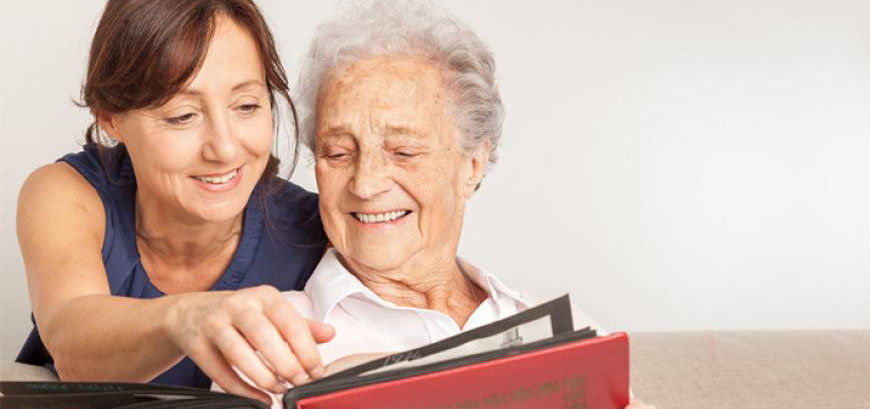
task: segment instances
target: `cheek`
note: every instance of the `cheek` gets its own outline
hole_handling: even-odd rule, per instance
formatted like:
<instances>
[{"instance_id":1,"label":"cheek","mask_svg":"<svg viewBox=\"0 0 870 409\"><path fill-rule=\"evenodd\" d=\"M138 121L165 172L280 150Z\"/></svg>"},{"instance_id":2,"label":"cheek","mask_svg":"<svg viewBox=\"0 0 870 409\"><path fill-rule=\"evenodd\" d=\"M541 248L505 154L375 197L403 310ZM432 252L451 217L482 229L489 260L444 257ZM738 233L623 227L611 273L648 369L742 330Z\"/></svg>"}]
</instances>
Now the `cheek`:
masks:
<instances>
[{"instance_id":1,"label":"cheek","mask_svg":"<svg viewBox=\"0 0 870 409\"><path fill-rule=\"evenodd\" d=\"M133 161L137 168L137 175L145 175L149 174L179 172L188 168L199 151L198 136L194 133L170 132L153 132L149 134L144 133L133 135L126 139L125 143Z\"/></svg>"},{"instance_id":2,"label":"cheek","mask_svg":"<svg viewBox=\"0 0 870 409\"><path fill-rule=\"evenodd\" d=\"M434 164L418 174L415 179L406 184L412 189L412 194L419 202L432 229L440 231L453 228L455 221L462 218L464 200L461 177L461 173L453 160L445 159Z\"/></svg>"},{"instance_id":3,"label":"cheek","mask_svg":"<svg viewBox=\"0 0 870 409\"><path fill-rule=\"evenodd\" d=\"M248 135L247 142L248 149L257 156L263 156L271 153L273 142L273 130L270 112L266 114L254 121L244 132Z\"/></svg>"},{"instance_id":4,"label":"cheek","mask_svg":"<svg viewBox=\"0 0 870 409\"><path fill-rule=\"evenodd\" d=\"M346 229L344 216L341 210L340 201L343 194L344 185L343 181L344 177L340 170L325 165L319 160L315 165L315 172L316 180L319 196L319 206L323 226L328 238L334 245L341 246L344 241L343 236Z\"/></svg>"},{"instance_id":5,"label":"cheek","mask_svg":"<svg viewBox=\"0 0 870 409\"><path fill-rule=\"evenodd\" d=\"M315 174L318 192L320 196L321 208L326 209L335 208L345 186L344 182L345 178L343 172L339 169L334 168L318 160L315 166Z\"/></svg>"},{"instance_id":6,"label":"cheek","mask_svg":"<svg viewBox=\"0 0 870 409\"><path fill-rule=\"evenodd\" d=\"M454 202L457 195L461 194L459 180L460 179L458 169L454 166L452 161L446 160L440 160L422 169L418 169L417 175L412 185L418 186L417 190L421 197L425 197L432 201L442 204Z\"/></svg>"}]
</instances>

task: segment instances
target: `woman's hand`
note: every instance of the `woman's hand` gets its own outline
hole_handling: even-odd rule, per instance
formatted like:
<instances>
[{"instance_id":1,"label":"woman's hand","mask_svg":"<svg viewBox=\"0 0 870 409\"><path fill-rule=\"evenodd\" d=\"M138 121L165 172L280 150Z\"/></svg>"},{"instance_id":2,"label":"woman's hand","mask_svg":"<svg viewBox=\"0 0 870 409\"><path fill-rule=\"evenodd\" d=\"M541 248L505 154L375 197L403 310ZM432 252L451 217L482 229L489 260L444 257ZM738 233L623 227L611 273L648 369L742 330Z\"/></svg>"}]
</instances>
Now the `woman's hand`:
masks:
<instances>
[{"instance_id":1,"label":"woman's hand","mask_svg":"<svg viewBox=\"0 0 870 409\"><path fill-rule=\"evenodd\" d=\"M276 393L287 391L287 381L297 385L322 376L324 371L316 344L326 342L335 335L332 326L304 319L274 287L264 285L235 291L198 293L180 295L167 317L167 328L172 341L216 383L230 393L257 398L269 402L269 397L243 380L235 370L259 388Z\"/></svg>"},{"instance_id":2,"label":"woman's hand","mask_svg":"<svg viewBox=\"0 0 870 409\"><path fill-rule=\"evenodd\" d=\"M630 403L624 408L627 409L656 409L655 406L650 405L646 404L641 401L637 399L631 399Z\"/></svg>"}]
</instances>

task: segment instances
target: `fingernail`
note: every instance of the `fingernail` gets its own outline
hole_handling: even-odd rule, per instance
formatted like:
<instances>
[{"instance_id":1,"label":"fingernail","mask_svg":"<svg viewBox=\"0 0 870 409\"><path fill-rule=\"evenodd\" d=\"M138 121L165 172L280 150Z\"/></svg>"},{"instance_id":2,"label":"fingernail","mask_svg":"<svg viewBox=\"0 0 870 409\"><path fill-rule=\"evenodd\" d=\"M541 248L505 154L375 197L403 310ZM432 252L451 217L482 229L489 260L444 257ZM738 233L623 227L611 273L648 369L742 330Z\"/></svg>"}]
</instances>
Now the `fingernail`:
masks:
<instances>
[{"instance_id":1,"label":"fingernail","mask_svg":"<svg viewBox=\"0 0 870 409\"><path fill-rule=\"evenodd\" d=\"M286 393L289 389L289 385L288 385L285 380L284 382L279 383L276 387L274 392L281 394Z\"/></svg>"},{"instance_id":2,"label":"fingernail","mask_svg":"<svg viewBox=\"0 0 870 409\"><path fill-rule=\"evenodd\" d=\"M310 379L308 375L304 373L300 373L293 378L291 382L296 386L298 386L302 384L306 383L311 380Z\"/></svg>"},{"instance_id":3,"label":"fingernail","mask_svg":"<svg viewBox=\"0 0 870 409\"><path fill-rule=\"evenodd\" d=\"M325 372L325 368L322 366L317 366L309 372L312 378L322 378Z\"/></svg>"}]
</instances>

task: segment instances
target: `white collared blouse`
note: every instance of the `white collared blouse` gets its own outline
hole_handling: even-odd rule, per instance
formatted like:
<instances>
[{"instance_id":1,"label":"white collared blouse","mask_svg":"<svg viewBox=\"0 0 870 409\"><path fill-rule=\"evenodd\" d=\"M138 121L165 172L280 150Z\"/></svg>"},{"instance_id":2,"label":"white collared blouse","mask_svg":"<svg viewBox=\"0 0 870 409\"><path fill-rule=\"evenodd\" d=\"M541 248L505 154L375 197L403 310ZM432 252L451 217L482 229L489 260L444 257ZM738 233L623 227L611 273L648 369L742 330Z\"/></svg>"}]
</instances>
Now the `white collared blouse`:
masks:
<instances>
[{"instance_id":1,"label":"white collared blouse","mask_svg":"<svg viewBox=\"0 0 870 409\"><path fill-rule=\"evenodd\" d=\"M324 366L339 358L352 354L401 352L435 342L462 332L509 316L524 310L537 303L532 297L508 287L493 275L482 271L460 258L465 274L489 295L470 316L462 328L448 315L438 311L400 306L381 298L363 284L340 263L335 248L328 250L315 269L303 291L292 291L283 293L302 316L309 319L327 323L335 327L336 335L332 340L318 346ZM575 328L587 327L600 328L587 315L575 308L573 312Z\"/></svg>"}]
</instances>

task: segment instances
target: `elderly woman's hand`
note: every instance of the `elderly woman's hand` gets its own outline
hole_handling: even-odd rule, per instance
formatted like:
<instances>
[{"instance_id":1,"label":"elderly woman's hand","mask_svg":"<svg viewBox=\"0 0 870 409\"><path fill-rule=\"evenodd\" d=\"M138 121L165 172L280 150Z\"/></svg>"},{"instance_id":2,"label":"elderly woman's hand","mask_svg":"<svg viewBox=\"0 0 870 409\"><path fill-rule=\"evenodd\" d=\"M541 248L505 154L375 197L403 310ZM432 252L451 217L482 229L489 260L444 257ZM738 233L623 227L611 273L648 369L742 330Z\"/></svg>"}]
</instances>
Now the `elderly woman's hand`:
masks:
<instances>
[{"instance_id":1,"label":"elderly woman's hand","mask_svg":"<svg viewBox=\"0 0 870 409\"><path fill-rule=\"evenodd\" d=\"M268 396L254 388L238 376L234 369L258 387L264 390L281 393L287 390L285 380L296 385L322 376L324 371L316 344L328 341L334 336L334 329L329 325L306 320L293 307L274 287L264 285L235 291L186 294L179 296L167 319L166 325L171 338L180 349L195 362L214 382L230 393L257 398L268 402Z\"/></svg>"}]
</instances>

